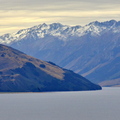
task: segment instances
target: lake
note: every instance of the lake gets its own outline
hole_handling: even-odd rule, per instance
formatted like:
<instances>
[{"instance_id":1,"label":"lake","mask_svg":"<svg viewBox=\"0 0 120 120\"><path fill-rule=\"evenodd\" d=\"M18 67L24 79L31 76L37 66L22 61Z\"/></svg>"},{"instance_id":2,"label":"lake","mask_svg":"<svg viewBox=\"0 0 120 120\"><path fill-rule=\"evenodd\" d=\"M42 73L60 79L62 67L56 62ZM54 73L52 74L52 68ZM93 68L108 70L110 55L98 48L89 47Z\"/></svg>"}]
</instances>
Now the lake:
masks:
<instances>
[{"instance_id":1,"label":"lake","mask_svg":"<svg viewBox=\"0 0 120 120\"><path fill-rule=\"evenodd\" d=\"M61 92L41 93L15 93L11 94L11 93L0 94L0 119L3 120L120 120L120 88L118 87L108 88L106 87L102 89L104 90L98 91L89 91L69 92Z\"/></svg>"}]
</instances>

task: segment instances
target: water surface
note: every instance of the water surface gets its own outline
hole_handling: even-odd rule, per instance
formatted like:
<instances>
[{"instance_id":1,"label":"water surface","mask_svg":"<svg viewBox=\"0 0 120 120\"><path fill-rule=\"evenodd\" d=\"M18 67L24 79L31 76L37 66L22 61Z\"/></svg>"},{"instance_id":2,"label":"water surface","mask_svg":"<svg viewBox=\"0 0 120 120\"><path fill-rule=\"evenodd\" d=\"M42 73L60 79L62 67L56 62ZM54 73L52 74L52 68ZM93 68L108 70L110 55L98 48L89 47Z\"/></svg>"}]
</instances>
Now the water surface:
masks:
<instances>
[{"instance_id":1,"label":"water surface","mask_svg":"<svg viewBox=\"0 0 120 120\"><path fill-rule=\"evenodd\" d=\"M28 93L4 94L0 94L0 119L3 120L120 120L120 88L114 87L116 88L103 88L103 90L99 91L92 91L72 92L67 92L37 93Z\"/></svg>"}]
</instances>

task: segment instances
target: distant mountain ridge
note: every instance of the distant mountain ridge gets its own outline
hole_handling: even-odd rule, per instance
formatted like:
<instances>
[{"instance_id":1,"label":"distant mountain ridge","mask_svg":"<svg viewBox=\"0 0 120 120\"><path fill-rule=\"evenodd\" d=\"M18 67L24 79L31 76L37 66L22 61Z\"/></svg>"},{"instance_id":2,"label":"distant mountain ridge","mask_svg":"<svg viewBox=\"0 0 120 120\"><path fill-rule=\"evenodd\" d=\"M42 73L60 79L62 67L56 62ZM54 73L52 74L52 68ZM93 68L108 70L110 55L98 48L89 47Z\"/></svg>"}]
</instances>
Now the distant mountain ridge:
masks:
<instances>
[{"instance_id":1,"label":"distant mountain ridge","mask_svg":"<svg viewBox=\"0 0 120 120\"><path fill-rule=\"evenodd\" d=\"M120 63L120 21L110 20L111 21L101 22L97 22L99 21L92 22L84 26L76 25L78 26L73 26L63 25L59 23L47 24L43 24L19 31L12 34L6 34L2 36L0 36L0 43L5 44L11 46L28 54L43 60L47 61L51 61L57 64L62 67L64 67L68 69L70 69L86 77L93 82L98 83L105 81L120 79L120 73L119 75L120 67L119 69ZM119 82L117 82L113 85L119 85Z\"/></svg>"},{"instance_id":2,"label":"distant mountain ridge","mask_svg":"<svg viewBox=\"0 0 120 120\"><path fill-rule=\"evenodd\" d=\"M43 38L46 36L53 36L58 38L62 40L69 40L69 37L74 37L72 36L80 37L85 35L90 34L93 36L99 36L109 31L112 31L114 33L119 33L120 27L120 21L118 22L114 20L110 20L112 21L101 22L97 22L99 21L92 22L84 26L76 25L78 26L72 26L72 27L67 25L63 25L59 23L47 24L44 23L37 26L36 26L26 29L21 30L12 34L5 34L1 36L0 37L0 42L4 44L9 44L9 43L18 41L27 37L27 36L29 37L30 35L33 36L34 39Z\"/></svg>"}]
</instances>

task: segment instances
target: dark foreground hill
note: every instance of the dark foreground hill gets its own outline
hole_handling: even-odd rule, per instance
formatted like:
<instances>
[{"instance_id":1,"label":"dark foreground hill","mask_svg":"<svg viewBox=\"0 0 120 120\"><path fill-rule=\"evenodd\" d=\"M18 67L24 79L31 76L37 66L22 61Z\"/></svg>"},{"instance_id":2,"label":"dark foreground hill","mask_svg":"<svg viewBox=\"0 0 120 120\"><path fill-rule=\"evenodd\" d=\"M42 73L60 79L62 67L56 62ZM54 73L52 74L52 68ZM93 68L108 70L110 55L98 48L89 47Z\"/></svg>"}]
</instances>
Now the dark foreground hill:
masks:
<instances>
[{"instance_id":1,"label":"dark foreground hill","mask_svg":"<svg viewBox=\"0 0 120 120\"><path fill-rule=\"evenodd\" d=\"M92 83L86 79L79 75L74 73L74 72L64 69L61 68L50 62L45 62L29 56L10 47L4 46L5 45L0 45L0 92L36 92L55 91L74 91L93 90L97 90L101 89L101 87Z\"/></svg>"}]
</instances>

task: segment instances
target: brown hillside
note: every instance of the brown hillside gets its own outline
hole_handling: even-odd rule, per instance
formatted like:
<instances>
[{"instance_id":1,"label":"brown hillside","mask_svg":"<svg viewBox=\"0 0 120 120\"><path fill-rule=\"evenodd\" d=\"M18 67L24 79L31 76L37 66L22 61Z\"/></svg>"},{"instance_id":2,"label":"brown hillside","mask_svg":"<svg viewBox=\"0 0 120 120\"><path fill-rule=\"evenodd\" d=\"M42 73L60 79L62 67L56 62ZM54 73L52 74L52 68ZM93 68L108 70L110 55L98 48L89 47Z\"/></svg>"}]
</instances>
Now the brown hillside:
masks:
<instances>
[{"instance_id":1,"label":"brown hillside","mask_svg":"<svg viewBox=\"0 0 120 120\"><path fill-rule=\"evenodd\" d=\"M101 87L90 82L81 76L70 71L65 69L63 69L57 66L52 63L47 62L34 58L23 53L10 47L8 47L4 45L0 45L0 91L3 92L30 92L57 91L70 91L89 90L94 90L101 89Z\"/></svg>"}]
</instances>

